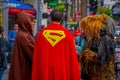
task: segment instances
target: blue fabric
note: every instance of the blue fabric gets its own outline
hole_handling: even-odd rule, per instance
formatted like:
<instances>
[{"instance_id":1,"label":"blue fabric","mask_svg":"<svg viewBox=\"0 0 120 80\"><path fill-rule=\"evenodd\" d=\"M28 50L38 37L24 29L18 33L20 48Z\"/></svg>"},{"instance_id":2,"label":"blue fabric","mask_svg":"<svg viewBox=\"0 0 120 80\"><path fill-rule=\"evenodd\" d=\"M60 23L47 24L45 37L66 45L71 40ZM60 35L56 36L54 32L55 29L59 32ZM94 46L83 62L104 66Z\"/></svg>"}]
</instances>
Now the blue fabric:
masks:
<instances>
[{"instance_id":1,"label":"blue fabric","mask_svg":"<svg viewBox=\"0 0 120 80\"><path fill-rule=\"evenodd\" d=\"M79 40L77 38L75 41L75 44L79 44Z\"/></svg>"},{"instance_id":2,"label":"blue fabric","mask_svg":"<svg viewBox=\"0 0 120 80\"><path fill-rule=\"evenodd\" d=\"M76 30L72 29L71 28L72 35L74 35L74 31Z\"/></svg>"},{"instance_id":3,"label":"blue fabric","mask_svg":"<svg viewBox=\"0 0 120 80\"><path fill-rule=\"evenodd\" d=\"M84 39L79 36L78 36L76 40L75 41L76 46L76 50L80 52L83 50L85 42L84 43Z\"/></svg>"},{"instance_id":4,"label":"blue fabric","mask_svg":"<svg viewBox=\"0 0 120 80\"><path fill-rule=\"evenodd\" d=\"M4 54L4 59L3 66L2 66L5 70L7 67L7 56L5 52Z\"/></svg>"},{"instance_id":5,"label":"blue fabric","mask_svg":"<svg viewBox=\"0 0 120 80\"><path fill-rule=\"evenodd\" d=\"M5 68L3 69L7 68L7 57L6 52L11 52L12 50L12 48L9 42L4 38L0 38L0 42L2 43L1 46L0 44L1 48L3 48L3 51L0 51L3 53L4 59L2 64L0 63L1 64L1 68Z\"/></svg>"},{"instance_id":6,"label":"blue fabric","mask_svg":"<svg viewBox=\"0 0 120 80\"><path fill-rule=\"evenodd\" d=\"M76 50L79 52L83 51L82 50L82 47L80 46L76 46Z\"/></svg>"},{"instance_id":7,"label":"blue fabric","mask_svg":"<svg viewBox=\"0 0 120 80\"><path fill-rule=\"evenodd\" d=\"M15 0L7 0L9 1L5 3L8 4L8 3L11 4L16 4L18 5L14 8L22 8L26 9L35 10L34 8L30 7L30 6L23 3L19 1Z\"/></svg>"},{"instance_id":8,"label":"blue fabric","mask_svg":"<svg viewBox=\"0 0 120 80\"><path fill-rule=\"evenodd\" d=\"M16 32L13 30L11 30L8 35L8 39L12 47L13 47L14 43L14 40L16 36L17 32Z\"/></svg>"},{"instance_id":9,"label":"blue fabric","mask_svg":"<svg viewBox=\"0 0 120 80\"><path fill-rule=\"evenodd\" d=\"M0 63L1 64L0 69L0 80L2 80L2 77L4 73L5 69L7 69L7 57L6 52L11 52L12 50L12 48L9 42L4 38L0 38L0 48L1 48L3 49L0 49L1 51L0 50L1 54L1 56L2 54L4 58L2 63Z\"/></svg>"},{"instance_id":10,"label":"blue fabric","mask_svg":"<svg viewBox=\"0 0 120 80\"><path fill-rule=\"evenodd\" d=\"M3 76L5 70L0 70L0 80L2 80L2 76Z\"/></svg>"}]
</instances>

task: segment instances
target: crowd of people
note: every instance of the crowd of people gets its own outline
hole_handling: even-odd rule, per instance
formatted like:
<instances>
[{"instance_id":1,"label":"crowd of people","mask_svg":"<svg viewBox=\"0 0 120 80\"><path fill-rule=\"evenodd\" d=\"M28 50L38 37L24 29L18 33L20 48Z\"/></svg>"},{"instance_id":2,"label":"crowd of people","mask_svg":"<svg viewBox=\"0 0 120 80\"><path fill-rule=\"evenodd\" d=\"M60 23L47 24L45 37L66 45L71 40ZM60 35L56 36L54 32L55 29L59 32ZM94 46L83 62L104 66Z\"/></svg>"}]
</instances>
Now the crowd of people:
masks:
<instances>
[{"instance_id":1,"label":"crowd of people","mask_svg":"<svg viewBox=\"0 0 120 80\"><path fill-rule=\"evenodd\" d=\"M70 30L66 29L65 27L61 25L62 17L62 13L58 10L53 10L50 14L50 24L46 27L43 25L41 30L37 33L35 37L33 35L33 29L35 25L35 17L32 15L23 11L19 12L17 15L18 23L14 25L14 30L9 31L8 40L3 36L3 27L0 27L0 43L3 44L2 47L4 46L5 48L3 52L4 56L3 61L2 63L2 57L0 57L0 74L4 74L3 73L7 67L7 58L5 54L5 52L9 52L11 53L10 60L9 76L9 80L81 80L81 78L84 80L114 80L115 77L114 72L114 47L115 49L114 39L115 25L113 19L108 16L104 14L92 16L88 16L84 18L80 21L80 26L76 27L72 26ZM2 55L0 52L0 56ZM0 79L1 80L2 75Z\"/></svg>"}]
</instances>

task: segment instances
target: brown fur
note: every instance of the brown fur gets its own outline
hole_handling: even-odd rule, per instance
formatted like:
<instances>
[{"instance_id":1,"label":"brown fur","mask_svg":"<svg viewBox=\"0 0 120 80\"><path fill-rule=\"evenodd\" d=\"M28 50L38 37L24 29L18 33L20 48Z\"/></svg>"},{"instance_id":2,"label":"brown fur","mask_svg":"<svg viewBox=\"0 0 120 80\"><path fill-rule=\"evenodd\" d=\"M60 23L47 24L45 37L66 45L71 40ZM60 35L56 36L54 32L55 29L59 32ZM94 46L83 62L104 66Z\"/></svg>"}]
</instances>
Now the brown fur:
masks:
<instances>
[{"instance_id":1,"label":"brown fur","mask_svg":"<svg viewBox=\"0 0 120 80\"><path fill-rule=\"evenodd\" d=\"M103 65L98 65L97 60L98 56L97 53L93 52L95 51L90 50L91 45L93 41L94 40L100 38L100 29L104 27L105 28L106 26L107 31L110 31L107 33L113 34L114 30L113 31L114 26L111 27L111 28L107 25L106 20L107 18L111 18L110 17L104 14L101 15L91 16L86 17L82 19L80 25L87 37L88 42L89 41L87 46L86 49L81 52L80 56L80 60L79 60L82 67L80 68L82 69L86 72L84 73L87 73L91 80L114 80L115 75L113 74L115 73L114 70L114 57L112 56L110 61L107 62Z\"/></svg>"}]
</instances>

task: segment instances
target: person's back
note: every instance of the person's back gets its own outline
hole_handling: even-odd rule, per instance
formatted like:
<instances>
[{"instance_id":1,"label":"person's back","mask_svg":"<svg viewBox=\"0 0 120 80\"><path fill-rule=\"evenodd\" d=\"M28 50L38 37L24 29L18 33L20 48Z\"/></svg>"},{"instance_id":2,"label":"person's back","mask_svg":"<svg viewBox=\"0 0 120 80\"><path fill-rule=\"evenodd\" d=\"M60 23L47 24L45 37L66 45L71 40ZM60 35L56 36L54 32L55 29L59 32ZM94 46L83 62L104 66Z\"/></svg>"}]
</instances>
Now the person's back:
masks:
<instances>
[{"instance_id":1,"label":"person's back","mask_svg":"<svg viewBox=\"0 0 120 80\"><path fill-rule=\"evenodd\" d=\"M17 35L15 39L15 42L13 48L11 60L9 72L9 80L31 80L31 76L32 64L32 58L34 46L34 40L32 32L33 25L34 23L34 19L33 15L30 14L25 12L20 12L17 14L19 29L17 33Z\"/></svg>"},{"instance_id":2,"label":"person's back","mask_svg":"<svg viewBox=\"0 0 120 80\"><path fill-rule=\"evenodd\" d=\"M74 44L74 40L72 34L66 29L61 26L59 22L61 21L61 15L59 11L57 10L53 10L50 15L51 17L51 24L47 26L47 27L42 30L41 31L38 35L35 43L34 52L33 61L32 76L32 80L80 80L80 71L77 58L76 52Z\"/></svg>"},{"instance_id":3,"label":"person's back","mask_svg":"<svg viewBox=\"0 0 120 80\"><path fill-rule=\"evenodd\" d=\"M4 38L3 33L4 30L3 27L0 27L0 80L1 80L3 73L5 70L6 68L7 70L7 57L6 52L11 52L12 51L12 47L9 42L8 42L6 38Z\"/></svg>"}]
</instances>

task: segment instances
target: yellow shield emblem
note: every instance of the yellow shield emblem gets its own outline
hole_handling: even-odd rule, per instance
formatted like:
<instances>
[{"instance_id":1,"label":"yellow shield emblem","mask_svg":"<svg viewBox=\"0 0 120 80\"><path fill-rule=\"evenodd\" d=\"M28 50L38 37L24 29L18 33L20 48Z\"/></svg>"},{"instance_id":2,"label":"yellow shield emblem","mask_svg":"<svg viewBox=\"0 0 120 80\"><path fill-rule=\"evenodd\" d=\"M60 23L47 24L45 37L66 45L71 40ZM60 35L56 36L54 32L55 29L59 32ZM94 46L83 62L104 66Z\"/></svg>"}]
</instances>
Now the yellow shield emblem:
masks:
<instances>
[{"instance_id":1,"label":"yellow shield emblem","mask_svg":"<svg viewBox=\"0 0 120 80\"><path fill-rule=\"evenodd\" d=\"M54 46L64 38L67 36L65 35L64 31L58 30L45 30L43 33L43 35L52 46Z\"/></svg>"}]
</instances>

